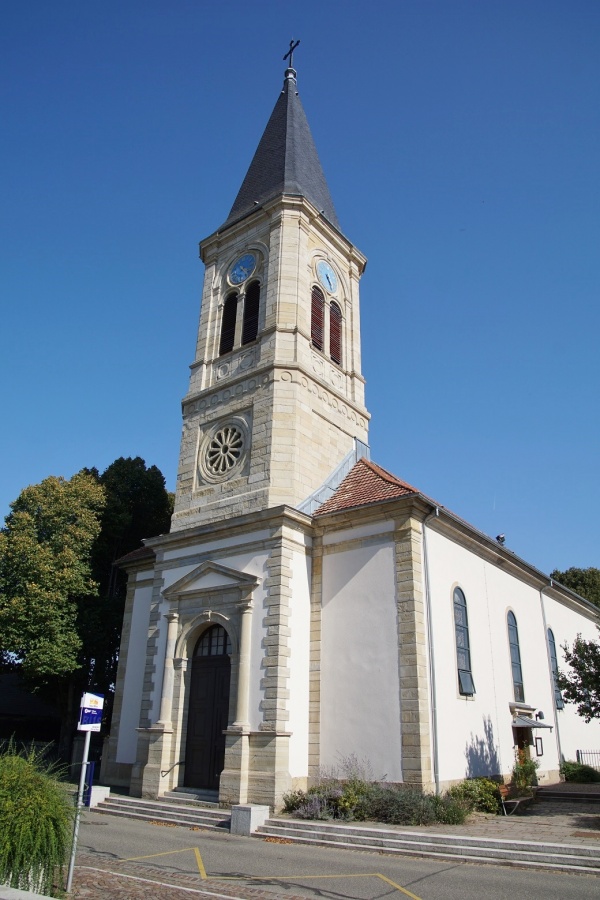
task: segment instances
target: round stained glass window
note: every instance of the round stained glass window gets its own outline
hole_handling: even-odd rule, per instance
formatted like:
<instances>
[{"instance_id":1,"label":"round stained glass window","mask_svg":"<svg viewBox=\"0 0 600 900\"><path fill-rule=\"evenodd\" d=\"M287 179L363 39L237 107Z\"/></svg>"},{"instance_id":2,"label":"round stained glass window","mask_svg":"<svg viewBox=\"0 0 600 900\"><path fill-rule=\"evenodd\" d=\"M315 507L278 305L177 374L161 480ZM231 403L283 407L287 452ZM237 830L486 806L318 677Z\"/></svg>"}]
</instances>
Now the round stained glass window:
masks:
<instances>
[{"instance_id":1,"label":"round stained glass window","mask_svg":"<svg viewBox=\"0 0 600 900\"><path fill-rule=\"evenodd\" d=\"M213 476L221 476L227 474L240 460L244 447L244 438L241 430L234 426L227 426L218 430L211 439L206 452L206 468Z\"/></svg>"}]
</instances>

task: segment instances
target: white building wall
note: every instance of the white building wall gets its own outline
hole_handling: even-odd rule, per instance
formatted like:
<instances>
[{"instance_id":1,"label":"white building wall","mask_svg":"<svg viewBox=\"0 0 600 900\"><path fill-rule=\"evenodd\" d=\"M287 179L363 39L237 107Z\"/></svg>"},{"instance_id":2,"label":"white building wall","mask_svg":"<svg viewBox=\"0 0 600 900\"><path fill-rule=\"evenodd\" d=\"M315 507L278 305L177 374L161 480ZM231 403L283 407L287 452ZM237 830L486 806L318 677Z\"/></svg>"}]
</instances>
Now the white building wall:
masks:
<instances>
[{"instance_id":1,"label":"white building wall","mask_svg":"<svg viewBox=\"0 0 600 900\"><path fill-rule=\"evenodd\" d=\"M305 777L308 772L309 687L310 643L310 557L303 551L299 551L294 554L292 562L293 579L291 609L289 625L290 630L289 685L289 729L291 733L289 755L290 774L292 778Z\"/></svg>"},{"instance_id":2,"label":"white building wall","mask_svg":"<svg viewBox=\"0 0 600 900\"><path fill-rule=\"evenodd\" d=\"M127 648L127 663L125 671L122 704L116 754L116 762L130 764L135 762L140 714L146 659L147 641L152 590L151 585L136 588L134 596L129 640ZM141 573L138 577L147 577L147 573Z\"/></svg>"},{"instance_id":3,"label":"white building wall","mask_svg":"<svg viewBox=\"0 0 600 900\"><path fill-rule=\"evenodd\" d=\"M372 538L340 552L325 552L323 559L321 655L321 764L326 767L337 766L341 759L352 754L371 763L375 779L386 776L389 781L402 781L397 611L395 589L394 544L388 539ZM353 535L360 537L358 528Z\"/></svg>"},{"instance_id":4,"label":"white building wall","mask_svg":"<svg viewBox=\"0 0 600 900\"><path fill-rule=\"evenodd\" d=\"M547 627L552 629L554 635L559 669L567 672L569 668L566 664L561 646L566 643L571 646L578 633L585 639L597 641L599 635L594 621L577 613L568 607L545 595L544 602ZM600 751L600 722L596 720L586 723L577 713L575 704L565 704L564 710L556 710L555 716L558 726L562 755L567 760L576 760L576 750L591 750Z\"/></svg>"},{"instance_id":5,"label":"white building wall","mask_svg":"<svg viewBox=\"0 0 600 900\"><path fill-rule=\"evenodd\" d=\"M581 734L581 724L570 714L556 713L546 643L546 634L539 590L429 528L427 536L435 676L440 779L442 783L480 774L509 774L514 763L514 742L510 704L515 702L506 616L511 609L517 620L526 705L544 711L544 723L554 729L534 729L533 736L542 738L543 748L539 772L541 784L546 779L546 772L556 773L560 763L555 717L560 716L559 727L563 745L570 746L572 736ZM463 590L467 603L472 671L476 694L471 698L460 695L458 682L453 607L453 592L456 585ZM557 642L589 625L588 620L557 603L553 614L560 637Z\"/></svg>"}]
</instances>

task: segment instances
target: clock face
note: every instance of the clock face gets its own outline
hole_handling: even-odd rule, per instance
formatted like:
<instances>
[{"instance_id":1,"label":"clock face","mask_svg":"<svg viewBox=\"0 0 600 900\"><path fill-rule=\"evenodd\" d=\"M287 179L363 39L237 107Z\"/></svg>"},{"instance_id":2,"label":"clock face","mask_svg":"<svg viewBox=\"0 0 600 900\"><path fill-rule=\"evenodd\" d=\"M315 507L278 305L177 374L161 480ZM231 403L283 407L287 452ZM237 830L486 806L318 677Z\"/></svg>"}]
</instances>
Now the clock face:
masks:
<instances>
[{"instance_id":1,"label":"clock face","mask_svg":"<svg viewBox=\"0 0 600 900\"><path fill-rule=\"evenodd\" d=\"M316 269L318 279L322 285L329 293L333 293L336 291L338 283L337 277L333 269L329 263L324 260L318 262Z\"/></svg>"},{"instance_id":2,"label":"clock face","mask_svg":"<svg viewBox=\"0 0 600 900\"><path fill-rule=\"evenodd\" d=\"M229 280L231 284L238 285L245 281L254 271L256 267L256 259L254 255L249 252L238 259L232 266L229 272Z\"/></svg>"}]
</instances>

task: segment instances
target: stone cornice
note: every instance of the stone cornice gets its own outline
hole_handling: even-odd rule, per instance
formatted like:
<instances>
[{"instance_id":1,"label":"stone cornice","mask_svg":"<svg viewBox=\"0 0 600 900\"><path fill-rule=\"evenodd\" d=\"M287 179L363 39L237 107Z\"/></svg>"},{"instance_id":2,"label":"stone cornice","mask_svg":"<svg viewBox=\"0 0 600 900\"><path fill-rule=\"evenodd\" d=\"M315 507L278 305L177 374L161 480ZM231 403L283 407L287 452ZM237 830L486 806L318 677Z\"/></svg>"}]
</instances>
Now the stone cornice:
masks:
<instances>
[{"instance_id":1,"label":"stone cornice","mask_svg":"<svg viewBox=\"0 0 600 900\"><path fill-rule=\"evenodd\" d=\"M341 253L353 261L360 275L366 267L367 259L347 237L333 225L304 197L292 195L282 195L259 206L222 230L215 231L199 243L200 258L205 262L212 251L226 243L230 243L240 236L247 233L250 226L250 217L254 220L251 224L258 229L262 225L270 224L279 216L291 211L296 211L309 219L312 228L322 232L323 236Z\"/></svg>"},{"instance_id":2,"label":"stone cornice","mask_svg":"<svg viewBox=\"0 0 600 900\"><path fill-rule=\"evenodd\" d=\"M187 406L200 400L204 400L226 389L230 390L236 385L250 379L259 379L266 374L275 373L279 371L297 372L333 395L339 400L368 421L372 417L366 408L358 404L329 382L320 378L312 371L298 362L269 362L251 370L245 370L237 375L233 375L195 393L186 395L182 401L184 415ZM346 373L341 369L343 375L365 382L362 377L354 373ZM242 405L247 405L247 401L242 401Z\"/></svg>"},{"instance_id":3,"label":"stone cornice","mask_svg":"<svg viewBox=\"0 0 600 900\"><path fill-rule=\"evenodd\" d=\"M193 527L148 539L144 543L156 552L165 552L195 544L208 538L212 541L240 536L264 528L278 528L284 525L289 525L304 532L307 536L312 536L312 522L311 517L291 507L283 505L265 510Z\"/></svg>"}]
</instances>

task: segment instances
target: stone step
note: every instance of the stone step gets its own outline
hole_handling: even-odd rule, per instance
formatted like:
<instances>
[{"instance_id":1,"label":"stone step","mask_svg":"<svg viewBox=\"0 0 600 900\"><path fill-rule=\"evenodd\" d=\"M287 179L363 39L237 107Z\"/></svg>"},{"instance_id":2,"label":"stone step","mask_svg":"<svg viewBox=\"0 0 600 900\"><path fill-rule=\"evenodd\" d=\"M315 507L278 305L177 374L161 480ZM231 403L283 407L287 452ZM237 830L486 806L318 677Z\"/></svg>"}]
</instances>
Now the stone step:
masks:
<instances>
[{"instance_id":1,"label":"stone step","mask_svg":"<svg viewBox=\"0 0 600 900\"><path fill-rule=\"evenodd\" d=\"M600 848L577 845L540 844L510 840L479 838L461 834L457 835L394 831L388 829L319 823L294 820L270 819L255 834L259 837L277 837L295 842L375 851L395 854L447 858L513 865L521 865L557 869L563 871L584 871L588 873L600 873Z\"/></svg>"},{"instance_id":2,"label":"stone step","mask_svg":"<svg viewBox=\"0 0 600 900\"><path fill-rule=\"evenodd\" d=\"M571 803L577 804L580 803L595 803L600 805L600 793L581 791L574 792L558 791L554 791L549 788L540 788L536 793L536 802L548 802Z\"/></svg>"},{"instance_id":3,"label":"stone step","mask_svg":"<svg viewBox=\"0 0 600 900\"><path fill-rule=\"evenodd\" d=\"M209 829L228 830L230 826L230 814L228 810L215 809L193 801L176 802L168 800L146 800L135 798L113 796L97 806L94 811L106 814L171 824Z\"/></svg>"},{"instance_id":4,"label":"stone step","mask_svg":"<svg viewBox=\"0 0 600 900\"><path fill-rule=\"evenodd\" d=\"M177 790L165 792L161 800L166 800L182 804L192 804L206 808L219 809L218 792L183 790L177 789Z\"/></svg>"}]
</instances>

